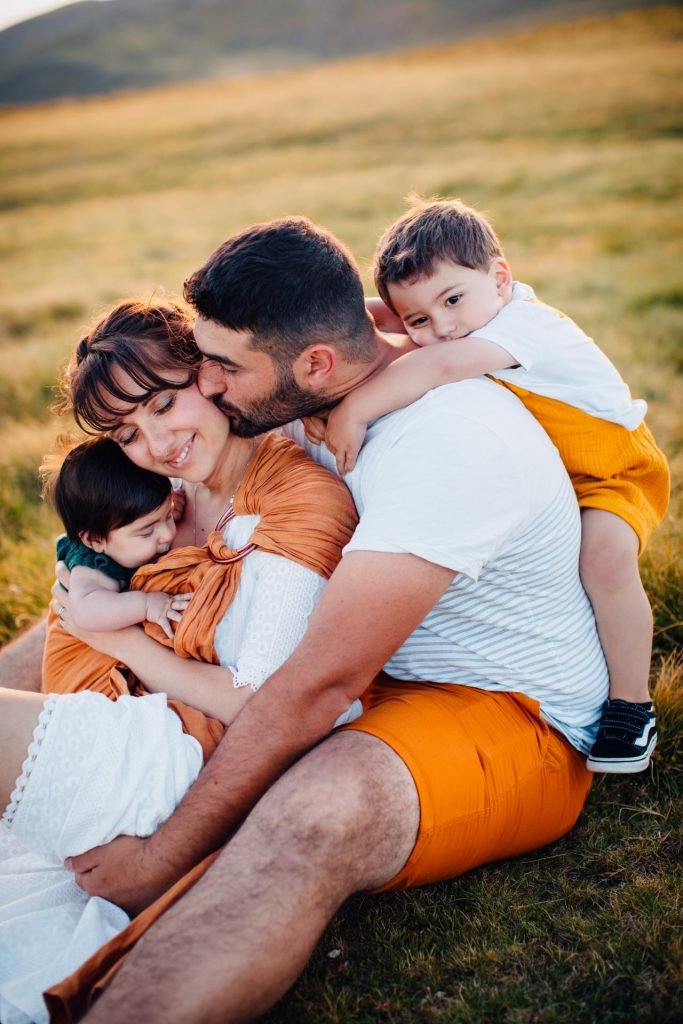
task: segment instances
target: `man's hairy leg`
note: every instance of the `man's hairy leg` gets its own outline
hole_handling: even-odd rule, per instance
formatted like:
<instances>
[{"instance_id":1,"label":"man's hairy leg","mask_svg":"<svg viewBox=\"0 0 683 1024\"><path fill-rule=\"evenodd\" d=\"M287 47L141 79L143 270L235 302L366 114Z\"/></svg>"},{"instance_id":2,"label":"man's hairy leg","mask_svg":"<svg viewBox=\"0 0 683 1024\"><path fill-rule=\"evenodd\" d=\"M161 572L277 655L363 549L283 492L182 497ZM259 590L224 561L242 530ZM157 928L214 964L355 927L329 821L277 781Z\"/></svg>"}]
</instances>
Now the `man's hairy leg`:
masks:
<instances>
[{"instance_id":1,"label":"man's hairy leg","mask_svg":"<svg viewBox=\"0 0 683 1024\"><path fill-rule=\"evenodd\" d=\"M43 650L45 645L46 629L46 620L43 620L9 644L0 651L0 687L14 689L38 692L41 687Z\"/></svg>"},{"instance_id":2,"label":"man's hairy leg","mask_svg":"<svg viewBox=\"0 0 683 1024\"><path fill-rule=\"evenodd\" d=\"M381 885L400 870L413 848L419 822L419 800L412 777L399 757L383 742L364 733L344 732L333 735L295 765L268 791L204 877L143 938L87 1018L89 1024L127 1022L133 1020L211 1024L254 1020L283 995L303 969L324 927L347 896L356 891Z\"/></svg>"}]
</instances>

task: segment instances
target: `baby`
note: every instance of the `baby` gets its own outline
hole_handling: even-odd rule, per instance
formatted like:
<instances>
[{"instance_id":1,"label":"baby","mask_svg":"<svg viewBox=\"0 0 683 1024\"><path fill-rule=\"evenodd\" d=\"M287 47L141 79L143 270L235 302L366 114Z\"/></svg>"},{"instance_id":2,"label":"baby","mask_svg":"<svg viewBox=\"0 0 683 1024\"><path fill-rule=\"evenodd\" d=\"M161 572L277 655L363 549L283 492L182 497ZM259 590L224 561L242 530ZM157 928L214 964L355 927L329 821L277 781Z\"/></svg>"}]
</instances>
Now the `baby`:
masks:
<instances>
[{"instance_id":1,"label":"baby","mask_svg":"<svg viewBox=\"0 0 683 1024\"><path fill-rule=\"evenodd\" d=\"M70 586L71 609L76 626L88 630L115 630L147 621L156 622L169 638L174 638L170 621L178 621L191 596L131 591L128 587L136 569L168 552L175 536L174 505L182 515L182 497L176 498L170 480L136 466L126 457L118 444L108 438L98 437L83 442L70 450L59 468L46 483L45 492L52 500L67 532L57 539L57 557L71 571Z\"/></svg>"},{"instance_id":2,"label":"baby","mask_svg":"<svg viewBox=\"0 0 683 1024\"><path fill-rule=\"evenodd\" d=\"M486 373L513 391L544 426L560 453L572 479L582 513L581 578L593 607L610 677L610 699L605 702L597 737L586 764L594 772L632 773L646 769L656 742L656 724L648 690L653 616L639 577L638 558L652 529L662 520L668 502L669 478L667 463L644 422L646 402L632 399L628 388L606 356L569 318L538 301L530 286L515 282L494 229L479 212L455 201L416 202L379 240L375 262L375 282L385 306L384 327L391 310L418 349L405 354L345 398L329 416L324 436L342 474L352 470L369 422L421 398L431 388ZM314 422L307 428L310 438L319 442L322 429Z\"/></svg>"}]
</instances>

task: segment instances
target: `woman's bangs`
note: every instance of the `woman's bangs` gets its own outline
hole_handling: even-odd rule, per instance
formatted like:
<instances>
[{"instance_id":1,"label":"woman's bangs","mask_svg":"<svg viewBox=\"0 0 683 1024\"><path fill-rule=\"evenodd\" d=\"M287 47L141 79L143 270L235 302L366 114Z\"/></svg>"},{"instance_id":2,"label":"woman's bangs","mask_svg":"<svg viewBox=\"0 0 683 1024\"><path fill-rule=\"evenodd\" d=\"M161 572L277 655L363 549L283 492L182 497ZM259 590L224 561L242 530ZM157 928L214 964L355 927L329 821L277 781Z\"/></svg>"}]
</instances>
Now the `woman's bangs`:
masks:
<instances>
[{"instance_id":1,"label":"woman's bangs","mask_svg":"<svg viewBox=\"0 0 683 1024\"><path fill-rule=\"evenodd\" d=\"M83 429L97 432L108 431L125 416L125 406L134 407L149 400L157 393L167 390L182 390L196 382L197 372L188 368L186 381L170 380L149 366L144 365L136 355L128 352L123 359L113 358L98 361L98 365L90 367L86 378L73 391L73 410L76 421ZM122 380L139 388L139 392L131 393L130 387L124 387Z\"/></svg>"}]
</instances>

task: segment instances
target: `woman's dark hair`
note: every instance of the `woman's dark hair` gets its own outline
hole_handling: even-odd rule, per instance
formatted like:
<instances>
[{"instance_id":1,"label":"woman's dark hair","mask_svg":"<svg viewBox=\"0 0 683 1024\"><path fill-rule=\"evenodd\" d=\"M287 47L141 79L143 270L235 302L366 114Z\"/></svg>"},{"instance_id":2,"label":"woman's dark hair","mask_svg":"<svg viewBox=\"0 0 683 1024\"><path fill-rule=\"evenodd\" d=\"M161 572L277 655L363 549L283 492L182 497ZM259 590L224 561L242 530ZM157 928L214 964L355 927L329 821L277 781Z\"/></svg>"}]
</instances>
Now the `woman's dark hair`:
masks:
<instances>
[{"instance_id":1,"label":"woman's dark hair","mask_svg":"<svg viewBox=\"0 0 683 1024\"><path fill-rule=\"evenodd\" d=\"M130 299L119 305L100 321L78 345L67 370L65 406L72 411L77 424L88 433L104 431L121 415L120 403L136 405L158 391L188 387L194 382L201 356L194 342L191 317L185 309L173 303L153 305ZM131 394L120 380L123 374L140 389L139 394ZM179 370L187 372L187 379L178 383L177 374Z\"/></svg>"},{"instance_id":2,"label":"woman's dark hair","mask_svg":"<svg viewBox=\"0 0 683 1024\"><path fill-rule=\"evenodd\" d=\"M351 255L336 238L304 217L288 217L251 227L227 240L209 258L204 265L185 281L184 297L202 317L229 329L250 332L252 347L268 354L279 365L290 365L307 346L318 340L333 342L348 360L368 361L375 356L373 324L366 310L361 277Z\"/></svg>"},{"instance_id":3,"label":"woman's dark hair","mask_svg":"<svg viewBox=\"0 0 683 1024\"><path fill-rule=\"evenodd\" d=\"M124 453L116 442L107 437L93 437L77 445L67 452L60 466L51 473L44 486L43 496L52 502L63 523L69 540L78 540L84 532L94 540L105 540L111 531L128 524L160 507L171 494L172 487L170 479L136 466ZM54 465L54 459L47 459L47 469Z\"/></svg>"}]
</instances>

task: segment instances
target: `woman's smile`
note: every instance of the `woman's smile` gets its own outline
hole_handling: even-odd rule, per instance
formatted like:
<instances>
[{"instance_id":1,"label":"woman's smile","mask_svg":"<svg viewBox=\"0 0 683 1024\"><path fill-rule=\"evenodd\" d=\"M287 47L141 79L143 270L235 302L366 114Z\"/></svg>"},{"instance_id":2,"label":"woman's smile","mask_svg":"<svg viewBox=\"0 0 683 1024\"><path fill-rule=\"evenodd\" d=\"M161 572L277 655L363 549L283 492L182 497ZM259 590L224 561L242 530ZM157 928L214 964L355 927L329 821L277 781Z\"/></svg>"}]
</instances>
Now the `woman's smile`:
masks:
<instances>
[{"instance_id":1,"label":"woman's smile","mask_svg":"<svg viewBox=\"0 0 683 1024\"><path fill-rule=\"evenodd\" d=\"M174 456L167 460L168 465L175 470L181 468L187 461L192 451L196 437L196 433L194 433Z\"/></svg>"}]
</instances>

